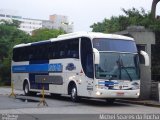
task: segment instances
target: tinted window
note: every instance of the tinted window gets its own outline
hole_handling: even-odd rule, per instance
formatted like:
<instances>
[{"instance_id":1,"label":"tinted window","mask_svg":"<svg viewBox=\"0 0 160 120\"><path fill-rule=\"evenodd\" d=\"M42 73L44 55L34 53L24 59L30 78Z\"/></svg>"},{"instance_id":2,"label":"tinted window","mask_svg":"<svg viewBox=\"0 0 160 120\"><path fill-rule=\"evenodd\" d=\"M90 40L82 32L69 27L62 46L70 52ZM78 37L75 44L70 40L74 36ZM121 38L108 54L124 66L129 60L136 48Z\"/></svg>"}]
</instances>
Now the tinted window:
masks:
<instances>
[{"instance_id":1,"label":"tinted window","mask_svg":"<svg viewBox=\"0 0 160 120\"><path fill-rule=\"evenodd\" d=\"M53 42L50 48L49 49L51 50L49 50L51 58L51 59L55 59L70 58L75 58L79 59L79 40L78 38L76 39L65 40L63 41Z\"/></svg>"},{"instance_id":2,"label":"tinted window","mask_svg":"<svg viewBox=\"0 0 160 120\"><path fill-rule=\"evenodd\" d=\"M19 61L23 61L40 60L57 59L70 58L74 58L79 59L79 40L78 38L76 39L66 40L62 41L52 42L47 42L32 44L31 46L16 48L13 49L13 60L17 62Z\"/></svg>"},{"instance_id":3,"label":"tinted window","mask_svg":"<svg viewBox=\"0 0 160 120\"><path fill-rule=\"evenodd\" d=\"M14 48L13 51L13 60L16 61L27 61L28 59L28 51L27 47L23 48Z\"/></svg>"},{"instance_id":4,"label":"tinted window","mask_svg":"<svg viewBox=\"0 0 160 120\"><path fill-rule=\"evenodd\" d=\"M95 49L96 48L100 51L112 51L127 52L137 52L136 45L134 41L127 40L111 39L102 38L98 39L94 39L93 41L93 45Z\"/></svg>"},{"instance_id":5,"label":"tinted window","mask_svg":"<svg viewBox=\"0 0 160 120\"><path fill-rule=\"evenodd\" d=\"M94 77L93 66L93 53L91 41L89 38L81 38L81 59L82 67L84 71L84 73L85 73L87 77L92 78Z\"/></svg>"}]
</instances>

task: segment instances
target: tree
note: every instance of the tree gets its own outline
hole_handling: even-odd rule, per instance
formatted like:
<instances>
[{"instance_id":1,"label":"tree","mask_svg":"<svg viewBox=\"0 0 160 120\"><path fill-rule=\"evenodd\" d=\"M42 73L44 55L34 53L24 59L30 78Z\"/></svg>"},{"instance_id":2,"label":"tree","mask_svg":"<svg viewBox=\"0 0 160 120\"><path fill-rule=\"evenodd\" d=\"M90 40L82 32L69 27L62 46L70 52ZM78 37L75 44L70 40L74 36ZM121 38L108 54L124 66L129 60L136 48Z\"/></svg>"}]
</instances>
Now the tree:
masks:
<instances>
[{"instance_id":1,"label":"tree","mask_svg":"<svg viewBox=\"0 0 160 120\"><path fill-rule=\"evenodd\" d=\"M33 42L43 40L48 40L48 39L56 37L61 34L64 34L64 31L60 30L54 30L44 29L40 29L33 31L33 35L31 36L22 31L18 29L20 24L20 22L15 20L11 21L9 21L1 20L0 23L0 84L3 83L10 83L10 76L11 72L10 70L11 66L11 62L12 54L13 49L12 49L14 45L24 43Z\"/></svg>"},{"instance_id":2,"label":"tree","mask_svg":"<svg viewBox=\"0 0 160 120\"><path fill-rule=\"evenodd\" d=\"M13 26L17 28L18 28L21 23L21 22L17 20L12 20L14 19L10 20L6 20L2 19L1 21L0 19L0 24L2 25Z\"/></svg>"},{"instance_id":3,"label":"tree","mask_svg":"<svg viewBox=\"0 0 160 120\"><path fill-rule=\"evenodd\" d=\"M154 31L160 31L160 21L155 19L152 19L151 13L150 12L146 12L142 7L141 10L138 10L134 8L131 9L127 9L129 10L122 9L122 11L123 11L125 15L119 15L118 17L114 16L113 16L109 19L105 19L101 22L95 23L94 24L89 27L91 27L93 32L98 32L111 33L124 30L129 26L144 26L146 28L150 29Z\"/></svg>"},{"instance_id":4,"label":"tree","mask_svg":"<svg viewBox=\"0 0 160 120\"><path fill-rule=\"evenodd\" d=\"M66 33L62 30L50 29L44 28L46 29L40 29L34 30L32 36L31 37L33 42L38 41L51 39L49 38L56 38L57 36Z\"/></svg>"},{"instance_id":5,"label":"tree","mask_svg":"<svg viewBox=\"0 0 160 120\"><path fill-rule=\"evenodd\" d=\"M1 20L0 23L0 85L3 81L3 83L10 83L10 75L11 61L12 53L12 49L14 45L22 43L26 43L30 41L30 36L22 31L18 29L19 25L19 22L14 20L12 21L7 21Z\"/></svg>"}]
</instances>

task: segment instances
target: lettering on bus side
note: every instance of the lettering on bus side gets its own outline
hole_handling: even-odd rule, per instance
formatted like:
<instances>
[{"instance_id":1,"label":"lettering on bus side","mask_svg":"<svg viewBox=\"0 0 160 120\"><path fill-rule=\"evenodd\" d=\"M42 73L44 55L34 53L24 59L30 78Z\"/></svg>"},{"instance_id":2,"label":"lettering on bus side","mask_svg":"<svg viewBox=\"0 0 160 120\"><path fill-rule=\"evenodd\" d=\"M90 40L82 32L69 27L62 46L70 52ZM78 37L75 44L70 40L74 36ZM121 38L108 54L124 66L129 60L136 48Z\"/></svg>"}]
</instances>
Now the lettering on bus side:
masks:
<instances>
[{"instance_id":1,"label":"lettering on bus side","mask_svg":"<svg viewBox=\"0 0 160 120\"><path fill-rule=\"evenodd\" d=\"M48 71L51 72L62 72L63 68L62 64L60 63L56 63L58 64L49 64L48 67Z\"/></svg>"},{"instance_id":2,"label":"lettering on bus side","mask_svg":"<svg viewBox=\"0 0 160 120\"><path fill-rule=\"evenodd\" d=\"M93 86L91 85L87 85L87 90L89 91L93 91Z\"/></svg>"}]
</instances>

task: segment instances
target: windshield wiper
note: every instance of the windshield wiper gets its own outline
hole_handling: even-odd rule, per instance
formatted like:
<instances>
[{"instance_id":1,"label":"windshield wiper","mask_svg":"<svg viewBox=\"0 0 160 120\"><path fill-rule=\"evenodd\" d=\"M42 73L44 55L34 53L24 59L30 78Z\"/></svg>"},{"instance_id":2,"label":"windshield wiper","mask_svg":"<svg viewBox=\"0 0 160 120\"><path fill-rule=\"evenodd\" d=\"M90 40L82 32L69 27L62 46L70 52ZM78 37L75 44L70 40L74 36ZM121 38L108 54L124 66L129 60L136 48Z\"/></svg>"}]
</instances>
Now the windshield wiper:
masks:
<instances>
[{"instance_id":1,"label":"windshield wiper","mask_svg":"<svg viewBox=\"0 0 160 120\"><path fill-rule=\"evenodd\" d=\"M126 68L123 64L122 58L121 61L120 67L124 69L126 72L131 82L132 81L133 81L129 73Z\"/></svg>"}]
</instances>

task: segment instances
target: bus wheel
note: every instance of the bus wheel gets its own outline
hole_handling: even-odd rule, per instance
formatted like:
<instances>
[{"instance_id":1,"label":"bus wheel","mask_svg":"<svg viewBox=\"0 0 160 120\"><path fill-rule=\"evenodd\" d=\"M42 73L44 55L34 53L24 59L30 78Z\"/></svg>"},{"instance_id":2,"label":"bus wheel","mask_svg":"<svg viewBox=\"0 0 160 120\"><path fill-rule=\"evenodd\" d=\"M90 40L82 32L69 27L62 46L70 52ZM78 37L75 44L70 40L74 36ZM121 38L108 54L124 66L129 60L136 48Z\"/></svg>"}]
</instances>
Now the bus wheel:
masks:
<instances>
[{"instance_id":1,"label":"bus wheel","mask_svg":"<svg viewBox=\"0 0 160 120\"><path fill-rule=\"evenodd\" d=\"M106 99L107 104L114 104L115 100L114 98L110 98Z\"/></svg>"},{"instance_id":2,"label":"bus wheel","mask_svg":"<svg viewBox=\"0 0 160 120\"><path fill-rule=\"evenodd\" d=\"M78 102L77 89L76 85L73 85L71 89L71 100L74 102Z\"/></svg>"},{"instance_id":3,"label":"bus wheel","mask_svg":"<svg viewBox=\"0 0 160 120\"><path fill-rule=\"evenodd\" d=\"M25 82L24 85L24 93L25 95L29 95L29 86L28 82Z\"/></svg>"},{"instance_id":4,"label":"bus wheel","mask_svg":"<svg viewBox=\"0 0 160 120\"><path fill-rule=\"evenodd\" d=\"M29 86L28 82L25 81L24 86L23 90L24 88L24 94L27 96L33 96L38 95L36 94L38 93L29 91Z\"/></svg>"}]
</instances>

